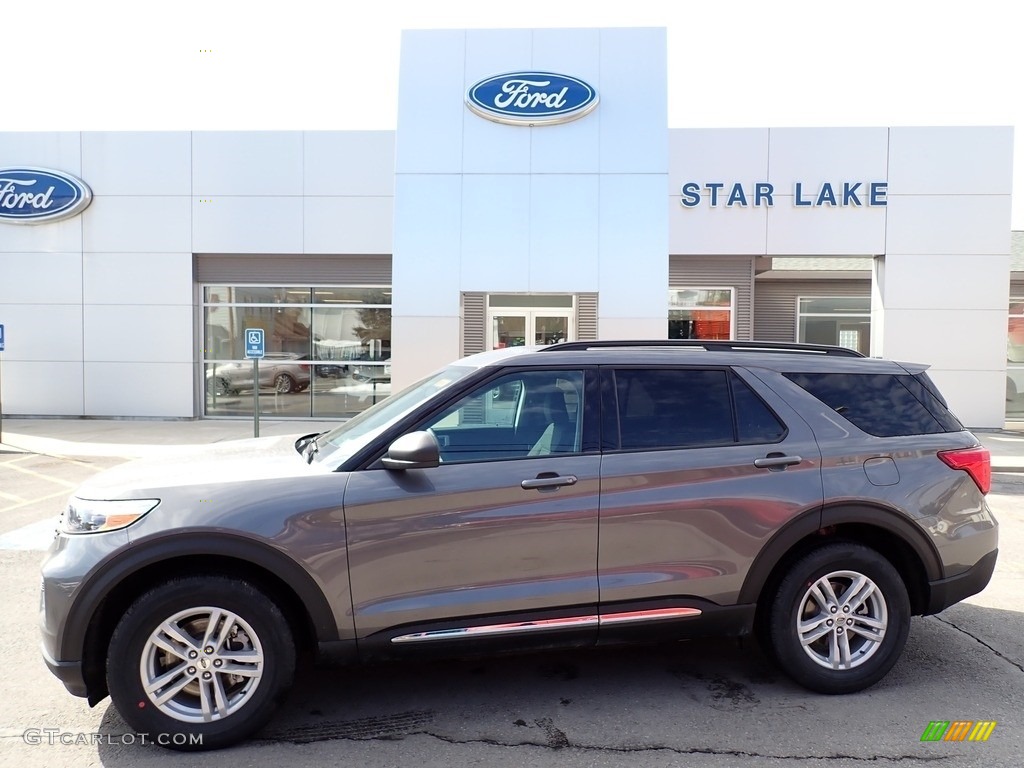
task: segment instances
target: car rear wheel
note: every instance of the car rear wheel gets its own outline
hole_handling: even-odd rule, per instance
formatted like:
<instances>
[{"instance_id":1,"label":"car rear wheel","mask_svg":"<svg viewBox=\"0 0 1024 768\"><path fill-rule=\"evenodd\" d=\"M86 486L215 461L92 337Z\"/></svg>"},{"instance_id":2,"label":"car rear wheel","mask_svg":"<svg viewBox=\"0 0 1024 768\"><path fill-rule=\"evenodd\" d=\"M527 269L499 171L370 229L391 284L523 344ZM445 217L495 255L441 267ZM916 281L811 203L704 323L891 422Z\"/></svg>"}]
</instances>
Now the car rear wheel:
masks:
<instances>
[{"instance_id":1,"label":"car rear wheel","mask_svg":"<svg viewBox=\"0 0 1024 768\"><path fill-rule=\"evenodd\" d=\"M127 723L159 745L180 750L215 749L228 746L252 734L266 723L291 686L295 665L295 650L289 626L279 608L250 583L225 577L195 577L172 580L140 596L123 615L111 638L107 662L107 683L114 704Z\"/></svg>"},{"instance_id":2,"label":"car rear wheel","mask_svg":"<svg viewBox=\"0 0 1024 768\"><path fill-rule=\"evenodd\" d=\"M296 384L294 379L287 374L282 373L276 376L274 382L275 391L279 394L286 394L292 392L295 388Z\"/></svg>"},{"instance_id":3,"label":"car rear wheel","mask_svg":"<svg viewBox=\"0 0 1024 768\"><path fill-rule=\"evenodd\" d=\"M767 627L771 655L788 675L805 687L825 694L838 694L859 691L871 686L885 676L899 658L909 633L910 607L906 586L896 569L878 552L857 543L836 543L813 551L796 562L782 580L771 604Z\"/></svg>"}]
</instances>

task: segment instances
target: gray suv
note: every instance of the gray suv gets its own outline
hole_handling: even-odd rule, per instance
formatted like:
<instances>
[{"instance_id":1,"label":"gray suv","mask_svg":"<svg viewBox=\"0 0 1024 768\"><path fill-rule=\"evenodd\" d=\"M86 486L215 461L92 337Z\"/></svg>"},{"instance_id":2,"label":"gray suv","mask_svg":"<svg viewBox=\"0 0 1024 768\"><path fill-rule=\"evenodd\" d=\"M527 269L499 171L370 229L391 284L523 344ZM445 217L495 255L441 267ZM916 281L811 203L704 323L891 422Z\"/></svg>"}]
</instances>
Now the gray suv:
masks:
<instances>
[{"instance_id":1,"label":"gray suv","mask_svg":"<svg viewBox=\"0 0 1024 768\"><path fill-rule=\"evenodd\" d=\"M245 738L266 723L290 686L298 658L343 663L426 652L458 655L504 649L754 634L781 669L803 686L829 695L861 690L879 681L899 659L914 615L935 613L986 587L996 563L997 525L984 498L990 483L989 454L953 416L922 366L867 358L842 348L745 342L613 341L498 350L460 360L327 433L216 445L173 465L164 460L123 465L86 482L69 501L44 565L40 614L45 662L71 692L95 704L109 694L127 723L177 749L218 748Z\"/></svg>"}]
</instances>

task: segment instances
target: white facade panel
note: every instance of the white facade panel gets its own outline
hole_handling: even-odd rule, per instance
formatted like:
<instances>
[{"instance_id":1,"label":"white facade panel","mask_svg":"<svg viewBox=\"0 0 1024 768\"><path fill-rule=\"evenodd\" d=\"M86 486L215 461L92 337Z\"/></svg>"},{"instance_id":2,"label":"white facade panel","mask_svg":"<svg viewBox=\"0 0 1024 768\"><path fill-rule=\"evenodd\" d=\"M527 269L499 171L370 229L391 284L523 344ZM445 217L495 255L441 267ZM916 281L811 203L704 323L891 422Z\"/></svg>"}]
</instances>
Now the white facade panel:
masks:
<instances>
[{"instance_id":1,"label":"white facade panel","mask_svg":"<svg viewBox=\"0 0 1024 768\"><path fill-rule=\"evenodd\" d=\"M769 129L672 129L668 131L669 141L669 163L668 172L669 194L679 198L682 184L692 182L702 185L708 183L742 182L752 196L752 184L768 179L769 159Z\"/></svg>"},{"instance_id":2,"label":"white facade panel","mask_svg":"<svg viewBox=\"0 0 1024 768\"><path fill-rule=\"evenodd\" d=\"M885 206L837 207L797 207L793 197L776 195L775 205L767 211L767 254L775 255L840 256L864 256L885 253L887 210Z\"/></svg>"},{"instance_id":3,"label":"white facade panel","mask_svg":"<svg viewBox=\"0 0 1024 768\"><path fill-rule=\"evenodd\" d=\"M1002 301L1000 309L963 309L955 311L934 307L927 309L891 309L886 306L885 331L886 337L884 354L887 358L928 364L941 370L1005 370L1007 315L1006 302Z\"/></svg>"},{"instance_id":4,"label":"white facade panel","mask_svg":"<svg viewBox=\"0 0 1024 768\"><path fill-rule=\"evenodd\" d=\"M200 253L303 253L303 199L299 197L220 197L206 198L196 197L191 200L192 216L192 234L191 251Z\"/></svg>"},{"instance_id":5,"label":"white facade panel","mask_svg":"<svg viewBox=\"0 0 1024 768\"><path fill-rule=\"evenodd\" d=\"M50 168L81 176L82 172L81 151L81 134L75 130L66 132L0 132L0 166L29 166Z\"/></svg>"},{"instance_id":6,"label":"white facade panel","mask_svg":"<svg viewBox=\"0 0 1024 768\"><path fill-rule=\"evenodd\" d=\"M932 369L927 372L943 394L955 416L969 429L1002 429L1005 425L1005 413L1004 400L1006 388L1006 380L1005 371L979 370L975 371Z\"/></svg>"},{"instance_id":7,"label":"white facade panel","mask_svg":"<svg viewBox=\"0 0 1024 768\"><path fill-rule=\"evenodd\" d=\"M889 171L890 195L1010 195L1012 188L1013 129L1009 127L893 127L890 131Z\"/></svg>"},{"instance_id":8,"label":"white facade panel","mask_svg":"<svg viewBox=\"0 0 1024 768\"><path fill-rule=\"evenodd\" d=\"M301 196L303 192L303 136L301 132L247 131L225 131L221 132L192 132L192 194L199 196Z\"/></svg>"},{"instance_id":9,"label":"white facade panel","mask_svg":"<svg viewBox=\"0 0 1024 768\"><path fill-rule=\"evenodd\" d=\"M0 304L60 304L79 303L82 299L82 253L0 253Z\"/></svg>"},{"instance_id":10,"label":"white facade panel","mask_svg":"<svg viewBox=\"0 0 1024 768\"><path fill-rule=\"evenodd\" d=\"M83 237L83 250L87 252L178 252L191 250L191 202L188 197L138 196L115 197L111 196L96 196L82 217Z\"/></svg>"},{"instance_id":11,"label":"white facade panel","mask_svg":"<svg viewBox=\"0 0 1024 768\"><path fill-rule=\"evenodd\" d=\"M139 305L148 304L193 306L193 292L192 253L86 253L82 262L82 290L78 298L86 304Z\"/></svg>"},{"instance_id":12,"label":"white facade panel","mask_svg":"<svg viewBox=\"0 0 1024 768\"><path fill-rule=\"evenodd\" d=\"M643 310L663 326L657 338L663 337L667 331L668 230L665 209L652 203L661 198L665 178L660 174L643 175L607 175L600 177L598 265L599 318L619 317L634 318Z\"/></svg>"},{"instance_id":13,"label":"white facade panel","mask_svg":"<svg viewBox=\"0 0 1024 768\"><path fill-rule=\"evenodd\" d=\"M602 136L602 107L600 104L595 111L585 117L560 125L555 131L546 126L530 129L532 148L529 170L533 173L596 173L600 171L600 144ZM602 93L600 49L600 31L596 29L563 29L559 30L533 30L532 68L580 78L596 88L600 99Z\"/></svg>"},{"instance_id":14,"label":"white facade panel","mask_svg":"<svg viewBox=\"0 0 1024 768\"><path fill-rule=\"evenodd\" d=\"M192 323L193 311L190 306L168 306L147 304L138 306L122 305L85 305L82 311L84 326L84 360L96 362L188 362L194 359Z\"/></svg>"},{"instance_id":15,"label":"white facade panel","mask_svg":"<svg viewBox=\"0 0 1024 768\"><path fill-rule=\"evenodd\" d=\"M530 247L530 177L526 175L467 175L463 176L461 234L460 290L504 292L524 292L530 289L529 273L525 266Z\"/></svg>"},{"instance_id":16,"label":"white facade panel","mask_svg":"<svg viewBox=\"0 0 1024 768\"><path fill-rule=\"evenodd\" d=\"M348 197L308 197L303 200L303 252L308 253L357 254L390 254L392 250L392 237L393 197L352 196Z\"/></svg>"},{"instance_id":17,"label":"white facade panel","mask_svg":"<svg viewBox=\"0 0 1024 768\"><path fill-rule=\"evenodd\" d=\"M192 194L191 151L191 134L187 132L111 132L82 132L82 176L87 182L95 195L187 196Z\"/></svg>"},{"instance_id":18,"label":"white facade panel","mask_svg":"<svg viewBox=\"0 0 1024 768\"><path fill-rule=\"evenodd\" d=\"M660 319L648 317L634 318L608 317L600 316L598 322L598 335L600 339L663 339L667 337L668 328L667 307L665 317Z\"/></svg>"},{"instance_id":19,"label":"white facade panel","mask_svg":"<svg viewBox=\"0 0 1024 768\"><path fill-rule=\"evenodd\" d=\"M968 256L976 254L1008 254L1010 242L1010 195L890 195L888 204L886 253L899 254L924 254L937 253Z\"/></svg>"},{"instance_id":20,"label":"white facade panel","mask_svg":"<svg viewBox=\"0 0 1024 768\"><path fill-rule=\"evenodd\" d=\"M3 408L5 414L14 415L79 416L84 414L83 387L83 366L81 362L20 361L5 357L3 369Z\"/></svg>"},{"instance_id":21,"label":"white facade panel","mask_svg":"<svg viewBox=\"0 0 1024 768\"><path fill-rule=\"evenodd\" d=\"M1009 258L1005 255L980 255L966 258L961 255L929 254L890 254L887 258L885 281L887 311L898 309L933 310L937 307L950 311L981 309L1003 309L1007 308L1010 270ZM969 270L965 271L965 264L969 264ZM1004 319L1002 332L1006 331ZM951 275L960 276L950 280Z\"/></svg>"},{"instance_id":22,"label":"white facade panel","mask_svg":"<svg viewBox=\"0 0 1024 768\"><path fill-rule=\"evenodd\" d=\"M598 288L599 225L599 177L595 175L532 175L530 181L530 249L528 262L529 290L537 292L557 292L594 291Z\"/></svg>"},{"instance_id":23,"label":"white facade panel","mask_svg":"<svg viewBox=\"0 0 1024 768\"><path fill-rule=\"evenodd\" d=\"M402 339L401 354L393 355L392 378L394 390L417 381L459 357L459 316L448 317L428 316L394 316L392 322L393 339Z\"/></svg>"},{"instance_id":24,"label":"white facade panel","mask_svg":"<svg viewBox=\"0 0 1024 768\"><path fill-rule=\"evenodd\" d=\"M843 182L863 182L862 190L871 182L885 181L887 177L888 149L888 128L832 128L825 130L814 128L772 128L770 132L770 165L768 181L774 184L778 192L792 195L795 182L802 182L804 190L817 192L823 183L828 182L841 187Z\"/></svg>"},{"instance_id":25,"label":"white facade panel","mask_svg":"<svg viewBox=\"0 0 1024 768\"><path fill-rule=\"evenodd\" d=\"M86 414L96 416L124 416L158 418L185 418L194 416L193 393L194 364L187 363L86 362L84 366L84 407Z\"/></svg>"},{"instance_id":26,"label":"white facade panel","mask_svg":"<svg viewBox=\"0 0 1024 768\"><path fill-rule=\"evenodd\" d=\"M600 83L601 103L597 109L600 113L601 132L600 147L600 169L602 173L664 173L668 163L667 110L666 33L663 28L600 29L601 79Z\"/></svg>"},{"instance_id":27,"label":"white facade panel","mask_svg":"<svg viewBox=\"0 0 1024 768\"><path fill-rule=\"evenodd\" d=\"M510 126L483 119L462 104L462 172L469 174L528 173L530 167L532 130L524 126ZM465 60L462 95L473 85L483 79L499 74L524 69L524 62L530 62L532 43L531 30L519 29L515 30L467 30L465 41ZM495 147L501 147L501 151L495 151ZM454 99L454 91L449 98Z\"/></svg>"},{"instance_id":28,"label":"white facade panel","mask_svg":"<svg viewBox=\"0 0 1024 768\"><path fill-rule=\"evenodd\" d=\"M5 340L4 365L9 361L32 361L65 362L82 361L82 313L80 304L0 304L0 316L5 326ZM9 405L17 406L17 400L7 401L6 381L4 381L5 408Z\"/></svg>"},{"instance_id":29,"label":"white facade panel","mask_svg":"<svg viewBox=\"0 0 1024 768\"><path fill-rule=\"evenodd\" d=\"M681 205L681 196L668 197L669 251L674 255L767 255L767 223L768 209L763 207L729 208L703 206L688 208Z\"/></svg>"},{"instance_id":30,"label":"white facade panel","mask_svg":"<svg viewBox=\"0 0 1024 768\"><path fill-rule=\"evenodd\" d=\"M395 134L391 131L306 131L303 135L303 191L306 196L363 196L374 197L394 195Z\"/></svg>"},{"instance_id":31,"label":"white facade panel","mask_svg":"<svg viewBox=\"0 0 1024 768\"><path fill-rule=\"evenodd\" d=\"M396 182L395 225L393 265L393 316L438 316L459 317L459 274L461 225L462 177L453 175L399 175ZM393 333L404 354L408 353L408 341L401 341L394 330Z\"/></svg>"},{"instance_id":32,"label":"white facade panel","mask_svg":"<svg viewBox=\"0 0 1024 768\"><path fill-rule=\"evenodd\" d=\"M89 213L88 208L83 215L42 225L20 225L0 223L0 253L40 253L81 252L83 240L83 220Z\"/></svg>"},{"instance_id":33,"label":"white facade panel","mask_svg":"<svg viewBox=\"0 0 1024 768\"><path fill-rule=\"evenodd\" d=\"M396 145L396 173L460 173L462 169L463 142L462 136L465 107L463 99L453 97L452 83L464 83L464 64L467 31L411 31L402 32L402 53L400 67L398 130Z\"/></svg>"}]
</instances>

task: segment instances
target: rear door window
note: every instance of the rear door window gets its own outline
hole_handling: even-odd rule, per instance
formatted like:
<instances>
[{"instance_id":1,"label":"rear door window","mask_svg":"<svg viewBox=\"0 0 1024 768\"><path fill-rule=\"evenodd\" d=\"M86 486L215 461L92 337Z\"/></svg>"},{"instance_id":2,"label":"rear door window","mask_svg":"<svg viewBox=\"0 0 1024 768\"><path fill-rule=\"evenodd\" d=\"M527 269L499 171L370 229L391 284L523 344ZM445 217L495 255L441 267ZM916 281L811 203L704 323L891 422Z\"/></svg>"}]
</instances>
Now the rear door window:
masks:
<instances>
[{"instance_id":1,"label":"rear door window","mask_svg":"<svg viewBox=\"0 0 1024 768\"><path fill-rule=\"evenodd\" d=\"M779 441L784 436L786 428L757 395L738 376L726 369L711 370L683 368L640 369L640 367L614 370L614 404L618 417L619 444L606 443L607 447L628 450L682 448ZM615 423L606 420L606 428L615 429Z\"/></svg>"}]
</instances>

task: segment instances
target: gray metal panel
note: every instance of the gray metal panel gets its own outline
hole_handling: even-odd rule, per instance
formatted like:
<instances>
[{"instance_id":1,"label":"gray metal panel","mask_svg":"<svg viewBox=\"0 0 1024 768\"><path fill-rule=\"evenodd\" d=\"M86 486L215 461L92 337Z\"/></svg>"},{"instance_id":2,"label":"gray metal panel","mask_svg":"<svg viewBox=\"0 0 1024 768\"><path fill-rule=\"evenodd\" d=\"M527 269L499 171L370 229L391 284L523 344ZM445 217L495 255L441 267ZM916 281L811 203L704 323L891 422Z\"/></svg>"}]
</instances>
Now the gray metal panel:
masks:
<instances>
[{"instance_id":1,"label":"gray metal panel","mask_svg":"<svg viewBox=\"0 0 1024 768\"><path fill-rule=\"evenodd\" d=\"M581 293L576 295L576 340L592 341L598 339L598 293Z\"/></svg>"},{"instance_id":2,"label":"gray metal panel","mask_svg":"<svg viewBox=\"0 0 1024 768\"><path fill-rule=\"evenodd\" d=\"M392 285L392 256L353 255L256 254L195 254L194 259L195 280L200 283L270 283L281 285L335 284L340 285Z\"/></svg>"},{"instance_id":3,"label":"gray metal panel","mask_svg":"<svg viewBox=\"0 0 1024 768\"><path fill-rule=\"evenodd\" d=\"M735 320L736 340L749 340L753 338L754 257L744 256L688 257L684 256L671 256L669 264L669 288L706 287L731 287L735 289L736 316Z\"/></svg>"},{"instance_id":4,"label":"gray metal panel","mask_svg":"<svg viewBox=\"0 0 1024 768\"><path fill-rule=\"evenodd\" d=\"M767 341L790 342L796 341L797 327L797 298L801 296L808 297L844 297L848 296L869 297L871 292L871 280L844 280L758 280L756 287L756 306L754 314L754 338Z\"/></svg>"},{"instance_id":5,"label":"gray metal panel","mask_svg":"<svg viewBox=\"0 0 1024 768\"><path fill-rule=\"evenodd\" d=\"M486 294L481 292L465 292L461 294L462 300L462 317L461 356L470 355L485 351L486 345Z\"/></svg>"},{"instance_id":6,"label":"gray metal panel","mask_svg":"<svg viewBox=\"0 0 1024 768\"><path fill-rule=\"evenodd\" d=\"M1010 284L1010 296L1014 298L1020 297L1024 297L1024 276L1021 276L1018 280L1016 276L1012 276Z\"/></svg>"}]
</instances>

